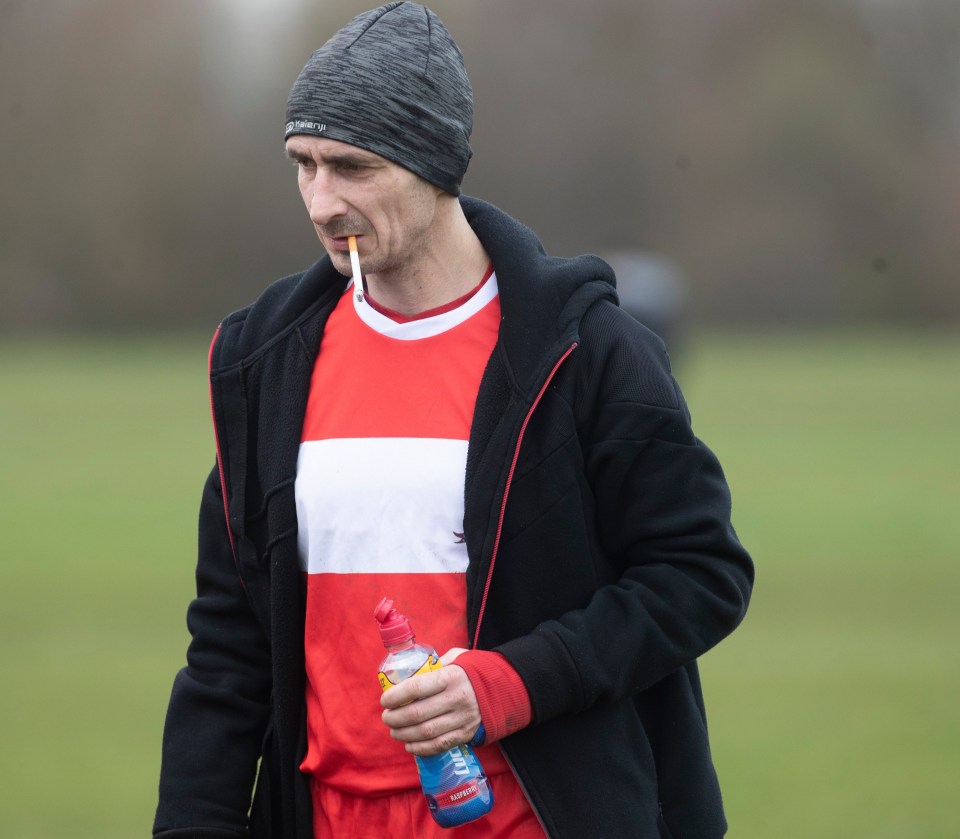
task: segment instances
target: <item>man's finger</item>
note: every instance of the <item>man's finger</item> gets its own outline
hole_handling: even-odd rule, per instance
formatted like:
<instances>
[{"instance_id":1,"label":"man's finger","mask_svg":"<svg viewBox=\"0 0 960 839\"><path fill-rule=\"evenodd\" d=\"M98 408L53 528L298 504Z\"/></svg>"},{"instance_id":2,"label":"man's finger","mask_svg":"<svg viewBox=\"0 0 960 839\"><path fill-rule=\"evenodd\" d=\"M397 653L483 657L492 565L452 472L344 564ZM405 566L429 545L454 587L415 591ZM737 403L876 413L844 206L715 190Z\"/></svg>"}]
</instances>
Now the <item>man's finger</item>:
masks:
<instances>
[{"instance_id":1,"label":"man's finger","mask_svg":"<svg viewBox=\"0 0 960 839\"><path fill-rule=\"evenodd\" d=\"M427 698L443 691L446 683L442 671L431 672L412 676L381 694L381 706L390 709L397 708L417 700Z\"/></svg>"},{"instance_id":2,"label":"man's finger","mask_svg":"<svg viewBox=\"0 0 960 839\"><path fill-rule=\"evenodd\" d=\"M455 647L450 649L440 657L441 664L448 665L454 662L459 655L468 651L464 648Z\"/></svg>"}]
</instances>

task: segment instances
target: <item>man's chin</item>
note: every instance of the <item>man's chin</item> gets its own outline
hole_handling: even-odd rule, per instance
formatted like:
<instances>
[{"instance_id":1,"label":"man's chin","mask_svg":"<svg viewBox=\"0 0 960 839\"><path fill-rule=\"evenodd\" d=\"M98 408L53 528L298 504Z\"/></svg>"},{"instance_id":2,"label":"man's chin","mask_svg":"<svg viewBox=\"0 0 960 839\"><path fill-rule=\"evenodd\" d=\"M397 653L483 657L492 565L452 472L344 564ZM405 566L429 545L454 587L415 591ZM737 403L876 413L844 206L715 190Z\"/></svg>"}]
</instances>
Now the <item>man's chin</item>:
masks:
<instances>
[{"instance_id":1,"label":"man's chin","mask_svg":"<svg viewBox=\"0 0 960 839\"><path fill-rule=\"evenodd\" d=\"M330 259L333 266L339 273L348 278L352 277L352 268L349 256L336 251L329 251L328 249L327 254Z\"/></svg>"}]
</instances>

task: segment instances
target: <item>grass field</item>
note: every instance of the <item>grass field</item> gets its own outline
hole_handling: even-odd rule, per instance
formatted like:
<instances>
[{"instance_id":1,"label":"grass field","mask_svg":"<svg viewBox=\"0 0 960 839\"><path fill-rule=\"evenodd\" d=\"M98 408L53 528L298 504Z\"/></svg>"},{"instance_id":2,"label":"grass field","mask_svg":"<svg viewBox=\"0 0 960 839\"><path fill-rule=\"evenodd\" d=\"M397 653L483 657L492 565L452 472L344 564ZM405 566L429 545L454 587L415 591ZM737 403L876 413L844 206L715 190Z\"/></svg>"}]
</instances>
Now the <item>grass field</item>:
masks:
<instances>
[{"instance_id":1,"label":"grass field","mask_svg":"<svg viewBox=\"0 0 960 839\"><path fill-rule=\"evenodd\" d=\"M960 337L876 333L707 337L689 346L677 364L699 434L719 453L733 489L735 524L758 564L753 606L742 628L702 661L716 762L723 782L733 839L952 839L960 834L955 805L960 773L960 609L956 603L960 585ZM183 611L192 593L196 507L201 483L213 459L205 380L206 336L161 339L21 341L0 343L0 532L4 537L0 570L0 721L0 832L15 839L126 839L148 835L155 797L162 720L170 684L187 642Z\"/></svg>"}]
</instances>

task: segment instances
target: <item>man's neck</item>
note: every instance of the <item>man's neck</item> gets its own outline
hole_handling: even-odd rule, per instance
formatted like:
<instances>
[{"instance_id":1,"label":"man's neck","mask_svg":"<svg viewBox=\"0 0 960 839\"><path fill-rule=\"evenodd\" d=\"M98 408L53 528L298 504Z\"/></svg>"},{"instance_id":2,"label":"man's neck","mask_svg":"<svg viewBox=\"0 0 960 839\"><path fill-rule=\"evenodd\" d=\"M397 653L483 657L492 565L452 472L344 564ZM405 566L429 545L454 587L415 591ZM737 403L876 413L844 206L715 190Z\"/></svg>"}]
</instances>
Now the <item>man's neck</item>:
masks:
<instances>
[{"instance_id":1,"label":"man's neck","mask_svg":"<svg viewBox=\"0 0 960 839\"><path fill-rule=\"evenodd\" d=\"M429 238L416 258L397 270L365 276L370 295L381 305L403 315L412 316L428 310L441 307L469 293L478 283L489 265L489 257L464 216L458 200L454 199L443 214L439 216Z\"/></svg>"}]
</instances>

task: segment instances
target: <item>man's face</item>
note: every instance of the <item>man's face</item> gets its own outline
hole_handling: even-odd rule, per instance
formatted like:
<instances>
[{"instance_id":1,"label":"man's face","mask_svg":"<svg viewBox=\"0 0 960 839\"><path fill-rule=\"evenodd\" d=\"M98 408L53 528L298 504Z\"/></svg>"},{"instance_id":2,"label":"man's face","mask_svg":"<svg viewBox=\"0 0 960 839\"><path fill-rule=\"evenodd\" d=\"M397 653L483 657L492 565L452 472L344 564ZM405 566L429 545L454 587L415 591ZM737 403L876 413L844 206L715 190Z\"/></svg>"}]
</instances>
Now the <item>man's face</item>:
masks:
<instances>
[{"instance_id":1,"label":"man's face","mask_svg":"<svg viewBox=\"0 0 960 839\"><path fill-rule=\"evenodd\" d=\"M351 275L348 236L355 235L364 275L386 275L411 270L428 243L441 190L408 170L371 152L332 139L295 134L286 141L287 154L297 164L299 189L318 236L337 270L347 276Z\"/></svg>"}]
</instances>

